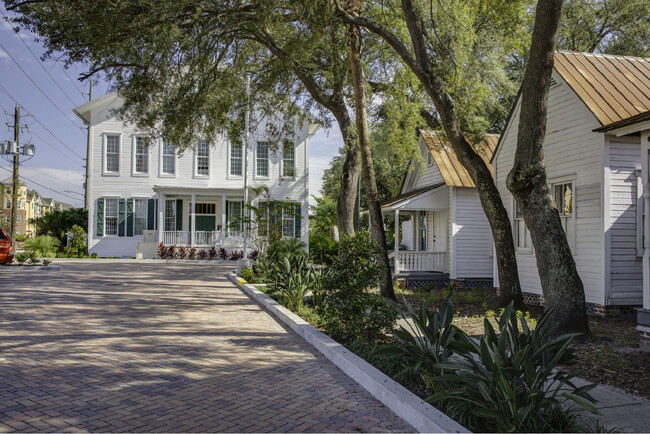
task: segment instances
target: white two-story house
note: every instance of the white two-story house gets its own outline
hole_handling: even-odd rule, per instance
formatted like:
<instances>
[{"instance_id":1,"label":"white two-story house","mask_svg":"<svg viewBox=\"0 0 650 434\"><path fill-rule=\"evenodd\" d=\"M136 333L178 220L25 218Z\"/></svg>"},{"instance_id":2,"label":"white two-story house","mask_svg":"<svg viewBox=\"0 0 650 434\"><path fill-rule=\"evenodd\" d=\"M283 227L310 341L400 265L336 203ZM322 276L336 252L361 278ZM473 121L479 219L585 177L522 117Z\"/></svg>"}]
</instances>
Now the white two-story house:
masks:
<instances>
[{"instance_id":1,"label":"white two-story house","mask_svg":"<svg viewBox=\"0 0 650 434\"><path fill-rule=\"evenodd\" d=\"M114 112L124 102L117 93L111 93L73 109L89 128L89 151L87 156L89 175L87 188L90 204L88 219L89 251L103 257L136 256L136 248L146 235L157 243L180 246L243 248L242 220L244 205L244 147L223 138L214 143L199 139L191 148L179 153L173 144L163 138L146 137L138 128L115 117ZM282 235L308 241L308 141L318 128L316 124L304 123L279 149L270 145L265 136L266 121L262 120L249 137L247 186L267 185L272 200L282 203Z\"/></svg>"}]
</instances>

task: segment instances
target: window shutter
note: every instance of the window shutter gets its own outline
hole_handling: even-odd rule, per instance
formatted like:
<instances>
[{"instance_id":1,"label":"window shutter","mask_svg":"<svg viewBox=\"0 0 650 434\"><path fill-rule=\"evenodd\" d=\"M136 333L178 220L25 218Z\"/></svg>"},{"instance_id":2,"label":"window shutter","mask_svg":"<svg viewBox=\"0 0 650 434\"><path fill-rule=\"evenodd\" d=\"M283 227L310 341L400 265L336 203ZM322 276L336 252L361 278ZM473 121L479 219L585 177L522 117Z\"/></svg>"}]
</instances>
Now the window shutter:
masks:
<instances>
[{"instance_id":1,"label":"window shutter","mask_svg":"<svg viewBox=\"0 0 650 434\"><path fill-rule=\"evenodd\" d=\"M182 206L182 199L177 199L176 202L176 230L181 232L182 228L182 213L183 215Z\"/></svg>"},{"instance_id":2,"label":"window shutter","mask_svg":"<svg viewBox=\"0 0 650 434\"><path fill-rule=\"evenodd\" d=\"M154 225L154 230L158 230L158 216L159 218L158 211L158 199L155 200L154 213L155 217L154 220L155 224Z\"/></svg>"},{"instance_id":3,"label":"window shutter","mask_svg":"<svg viewBox=\"0 0 650 434\"><path fill-rule=\"evenodd\" d=\"M118 229L118 236L123 237L125 234L125 199L119 199L119 208Z\"/></svg>"},{"instance_id":4,"label":"window shutter","mask_svg":"<svg viewBox=\"0 0 650 434\"><path fill-rule=\"evenodd\" d=\"M155 200L153 199L148 199L147 221L147 229L150 230L154 230L155 228Z\"/></svg>"},{"instance_id":5,"label":"window shutter","mask_svg":"<svg viewBox=\"0 0 650 434\"><path fill-rule=\"evenodd\" d=\"M132 237L133 235L134 223L133 219L134 199L130 197L127 201L126 225L126 236L128 237Z\"/></svg>"},{"instance_id":6,"label":"window shutter","mask_svg":"<svg viewBox=\"0 0 650 434\"><path fill-rule=\"evenodd\" d=\"M225 213L226 219L224 226L224 232L227 236L229 229L228 227L229 223L229 201L226 201L226 209Z\"/></svg>"},{"instance_id":7,"label":"window shutter","mask_svg":"<svg viewBox=\"0 0 650 434\"><path fill-rule=\"evenodd\" d=\"M96 234L99 238L104 235L104 198L98 198L97 203L97 211L96 230Z\"/></svg>"},{"instance_id":8,"label":"window shutter","mask_svg":"<svg viewBox=\"0 0 650 434\"><path fill-rule=\"evenodd\" d=\"M295 203L295 222L294 227L295 235L294 233L295 238L301 238L301 222L302 218L301 211L301 204L297 203L296 205Z\"/></svg>"}]
</instances>

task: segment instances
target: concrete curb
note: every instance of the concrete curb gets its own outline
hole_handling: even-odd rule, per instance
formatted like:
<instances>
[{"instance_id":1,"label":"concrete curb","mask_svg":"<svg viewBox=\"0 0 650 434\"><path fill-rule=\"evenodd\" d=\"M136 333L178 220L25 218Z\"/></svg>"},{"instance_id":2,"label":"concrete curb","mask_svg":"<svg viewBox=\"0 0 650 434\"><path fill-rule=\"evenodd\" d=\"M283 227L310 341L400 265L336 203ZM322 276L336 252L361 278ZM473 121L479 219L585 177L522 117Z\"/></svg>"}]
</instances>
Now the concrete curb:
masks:
<instances>
[{"instance_id":1,"label":"concrete curb","mask_svg":"<svg viewBox=\"0 0 650 434\"><path fill-rule=\"evenodd\" d=\"M252 286L232 272L228 272L226 276L228 280L239 287L248 295L264 307L319 351L345 373L364 388L371 394L419 432L469 433L468 430L432 406L421 399L356 355L348 350L343 346L319 331L301 318Z\"/></svg>"},{"instance_id":2,"label":"concrete curb","mask_svg":"<svg viewBox=\"0 0 650 434\"><path fill-rule=\"evenodd\" d=\"M14 265L8 266L0 267L0 272L31 272L54 271L59 271L63 268L58 265L50 265L46 266L38 265L40 266L26 265L22 266Z\"/></svg>"}]
</instances>

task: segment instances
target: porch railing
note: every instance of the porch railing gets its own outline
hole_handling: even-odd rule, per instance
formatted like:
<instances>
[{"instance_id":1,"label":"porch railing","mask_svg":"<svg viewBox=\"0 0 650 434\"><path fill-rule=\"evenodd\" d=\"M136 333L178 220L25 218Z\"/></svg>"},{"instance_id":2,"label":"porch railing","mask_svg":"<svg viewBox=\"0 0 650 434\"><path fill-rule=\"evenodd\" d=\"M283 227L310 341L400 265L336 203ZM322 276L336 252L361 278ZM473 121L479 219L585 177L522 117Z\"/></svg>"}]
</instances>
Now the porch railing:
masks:
<instances>
[{"instance_id":1,"label":"porch railing","mask_svg":"<svg viewBox=\"0 0 650 434\"><path fill-rule=\"evenodd\" d=\"M243 246L243 233L239 232L227 231L222 239L222 231L194 231L194 246L218 246L239 247ZM163 231L162 242L166 245L182 245L187 246L191 245L191 231Z\"/></svg>"},{"instance_id":2,"label":"porch railing","mask_svg":"<svg viewBox=\"0 0 650 434\"><path fill-rule=\"evenodd\" d=\"M447 252L429 252L407 251L399 251L398 257L399 263L398 272L425 271L431 271L446 272L447 264ZM395 252L391 252L389 255L390 266L394 271L395 265Z\"/></svg>"}]
</instances>

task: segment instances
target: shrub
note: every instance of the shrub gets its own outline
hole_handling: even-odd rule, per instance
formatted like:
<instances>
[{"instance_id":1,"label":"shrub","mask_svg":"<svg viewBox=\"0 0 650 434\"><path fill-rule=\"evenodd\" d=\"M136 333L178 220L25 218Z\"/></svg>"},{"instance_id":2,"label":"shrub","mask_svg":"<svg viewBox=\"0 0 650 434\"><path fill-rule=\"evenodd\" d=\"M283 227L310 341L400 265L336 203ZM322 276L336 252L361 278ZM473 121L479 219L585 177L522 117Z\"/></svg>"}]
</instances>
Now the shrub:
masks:
<instances>
[{"instance_id":1,"label":"shrub","mask_svg":"<svg viewBox=\"0 0 650 434\"><path fill-rule=\"evenodd\" d=\"M14 260L20 265L18 266L24 265L25 262L29 259L29 255L24 253L22 254L16 254L14 258Z\"/></svg>"},{"instance_id":2,"label":"shrub","mask_svg":"<svg viewBox=\"0 0 650 434\"><path fill-rule=\"evenodd\" d=\"M178 251L178 258L182 260L186 259L188 254L188 249L184 246L179 246Z\"/></svg>"},{"instance_id":3,"label":"shrub","mask_svg":"<svg viewBox=\"0 0 650 434\"><path fill-rule=\"evenodd\" d=\"M220 249L219 247L218 253L221 260L228 260L229 256L229 254L227 250L225 248L221 247Z\"/></svg>"},{"instance_id":4,"label":"shrub","mask_svg":"<svg viewBox=\"0 0 650 434\"><path fill-rule=\"evenodd\" d=\"M52 260L48 259L43 259L42 262L43 265L46 266L50 265L52 262Z\"/></svg>"},{"instance_id":5,"label":"shrub","mask_svg":"<svg viewBox=\"0 0 650 434\"><path fill-rule=\"evenodd\" d=\"M97 253L93 253L89 256L92 258L95 259L99 258L98 257Z\"/></svg>"},{"instance_id":6,"label":"shrub","mask_svg":"<svg viewBox=\"0 0 650 434\"><path fill-rule=\"evenodd\" d=\"M243 250L233 250L230 254L229 259L232 260L238 260L243 258Z\"/></svg>"},{"instance_id":7,"label":"shrub","mask_svg":"<svg viewBox=\"0 0 650 434\"><path fill-rule=\"evenodd\" d=\"M204 249L202 249L198 251L198 257L200 260L204 260L207 258L208 254L208 252Z\"/></svg>"},{"instance_id":8,"label":"shrub","mask_svg":"<svg viewBox=\"0 0 650 434\"><path fill-rule=\"evenodd\" d=\"M327 265L331 264L338 253L339 243L333 240L328 236L321 233L310 233L309 242L310 249L309 253L311 262Z\"/></svg>"},{"instance_id":9,"label":"shrub","mask_svg":"<svg viewBox=\"0 0 650 434\"><path fill-rule=\"evenodd\" d=\"M16 234L15 239L16 242L24 242L28 238L27 235L23 234Z\"/></svg>"},{"instance_id":10,"label":"shrub","mask_svg":"<svg viewBox=\"0 0 650 434\"><path fill-rule=\"evenodd\" d=\"M257 259L259 256L259 251L257 250L252 250L248 255L248 259L252 260L253 261L257 260Z\"/></svg>"},{"instance_id":11,"label":"shrub","mask_svg":"<svg viewBox=\"0 0 650 434\"><path fill-rule=\"evenodd\" d=\"M328 333L345 340L351 340L359 338L365 340L372 340L391 330L397 317L396 313L380 295L367 293L369 289L378 287L382 274L382 266L378 261L378 248L367 230L361 230L353 237L344 237L341 242L338 255L333 261L323 283L326 293L325 299L319 311L324 327Z\"/></svg>"},{"instance_id":12,"label":"shrub","mask_svg":"<svg viewBox=\"0 0 650 434\"><path fill-rule=\"evenodd\" d=\"M41 262L41 260L37 258L37 257L34 251L30 252L28 257L28 261L30 265L35 265Z\"/></svg>"},{"instance_id":13,"label":"shrub","mask_svg":"<svg viewBox=\"0 0 650 434\"><path fill-rule=\"evenodd\" d=\"M52 236L46 235L42 235L34 238L29 238L25 243L25 247L26 249L34 252L37 256L42 257L47 257L51 258L55 257L61 243L58 239Z\"/></svg>"},{"instance_id":14,"label":"shrub","mask_svg":"<svg viewBox=\"0 0 650 434\"><path fill-rule=\"evenodd\" d=\"M593 413L597 413L589 392L595 385L577 387L571 381L578 373L553 372L565 354L570 343L579 334L568 334L553 338L557 325L548 324L551 310L547 311L539 321L537 329L530 329L523 315L518 318L511 302L501 316L498 325L498 336L487 317L484 322L485 332L478 343L463 333L458 333L459 341L451 346L463 357L454 363L441 363L436 366L453 373L437 377L431 380L446 383L447 388L432 395L430 399L444 404L447 412L451 417L459 418L467 427L480 430L495 424L499 432L544 432L569 430L576 419L573 415L575 411L562 405L565 401L570 400ZM518 319L523 329L519 330Z\"/></svg>"},{"instance_id":15,"label":"shrub","mask_svg":"<svg viewBox=\"0 0 650 434\"><path fill-rule=\"evenodd\" d=\"M174 245L169 245L166 252L166 258L169 259L174 259L176 256L176 246Z\"/></svg>"},{"instance_id":16,"label":"shrub","mask_svg":"<svg viewBox=\"0 0 650 434\"><path fill-rule=\"evenodd\" d=\"M167 249L163 243L161 241L158 247L158 257L162 259L165 259L167 256Z\"/></svg>"},{"instance_id":17,"label":"shrub","mask_svg":"<svg viewBox=\"0 0 650 434\"><path fill-rule=\"evenodd\" d=\"M257 279L252 269L248 268L242 268L240 275L240 277L246 281L247 282L252 284L257 283Z\"/></svg>"},{"instance_id":18,"label":"shrub","mask_svg":"<svg viewBox=\"0 0 650 434\"><path fill-rule=\"evenodd\" d=\"M209 250L208 255L209 260L214 260L217 255L217 251L215 247L213 247Z\"/></svg>"},{"instance_id":19,"label":"shrub","mask_svg":"<svg viewBox=\"0 0 650 434\"><path fill-rule=\"evenodd\" d=\"M65 252L68 257L78 258L87 257L86 238L86 233L82 227L78 225L74 225L71 229L72 235L69 244L65 248Z\"/></svg>"},{"instance_id":20,"label":"shrub","mask_svg":"<svg viewBox=\"0 0 650 434\"><path fill-rule=\"evenodd\" d=\"M197 250L197 248L195 247L191 247L188 252L188 259L193 260L196 258Z\"/></svg>"}]
</instances>

